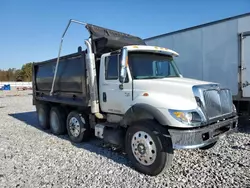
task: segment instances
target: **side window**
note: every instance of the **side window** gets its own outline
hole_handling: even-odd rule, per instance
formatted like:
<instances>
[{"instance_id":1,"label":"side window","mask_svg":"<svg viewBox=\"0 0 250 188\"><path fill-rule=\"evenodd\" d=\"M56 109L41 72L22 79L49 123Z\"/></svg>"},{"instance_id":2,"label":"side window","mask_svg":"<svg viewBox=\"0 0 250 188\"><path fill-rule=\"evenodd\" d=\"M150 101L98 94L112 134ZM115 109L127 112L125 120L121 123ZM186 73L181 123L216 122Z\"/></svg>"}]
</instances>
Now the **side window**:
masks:
<instances>
[{"instance_id":1,"label":"side window","mask_svg":"<svg viewBox=\"0 0 250 188\"><path fill-rule=\"evenodd\" d=\"M116 55L112 55L108 57L106 57L105 62L105 79L108 80L117 80L118 78L118 74L119 76L118 71L119 73L118 68L118 61L119 63L118 56Z\"/></svg>"}]
</instances>

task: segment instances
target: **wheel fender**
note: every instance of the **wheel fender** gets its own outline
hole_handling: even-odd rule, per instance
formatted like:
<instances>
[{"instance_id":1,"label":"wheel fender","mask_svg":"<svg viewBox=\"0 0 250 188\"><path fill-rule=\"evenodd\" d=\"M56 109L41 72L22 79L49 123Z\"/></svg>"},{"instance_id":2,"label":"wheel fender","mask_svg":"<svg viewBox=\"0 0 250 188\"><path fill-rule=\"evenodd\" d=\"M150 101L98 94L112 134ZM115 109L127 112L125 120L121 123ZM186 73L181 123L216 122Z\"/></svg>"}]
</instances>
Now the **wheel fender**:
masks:
<instances>
[{"instance_id":1,"label":"wheel fender","mask_svg":"<svg viewBox=\"0 0 250 188\"><path fill-rule=\"evenodd\" d=\"M127 127L129 125L133 122L136 121L144 119L154 119L160 123L161 125L165 125L165 126L169 124L169 122L166 117L163 113L153 106L148 104L142 103L137 103L128 109L124 115L124 116L121 122L121 126Z\"/></svg>"}]
</instances>

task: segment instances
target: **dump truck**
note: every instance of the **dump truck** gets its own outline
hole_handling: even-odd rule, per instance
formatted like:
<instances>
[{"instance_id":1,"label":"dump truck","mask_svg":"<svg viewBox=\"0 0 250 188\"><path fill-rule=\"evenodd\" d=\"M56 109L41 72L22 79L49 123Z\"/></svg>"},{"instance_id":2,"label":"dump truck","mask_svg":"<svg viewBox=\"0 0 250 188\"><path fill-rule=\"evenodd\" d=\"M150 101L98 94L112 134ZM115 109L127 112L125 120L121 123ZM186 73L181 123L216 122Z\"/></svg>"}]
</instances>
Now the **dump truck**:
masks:
<instances>
[{"instance_id":1,"label":"dump truck","mask_svg":"<svg viewBox=\"0 0 250 188\"><path fill-rule=\"evenodd\" d=\"M75 20L70 20L62 36L57 58L39 62L33 63L33 104L36 108L39 125L44 129L50 129L53 134L58 135L67 133L70 140L75 143L86 142L95 136L115 147L123 149L136 170L142 173L155 176L163 172L171 166L175 149L200 149L205 150L211 148L221 139L237 130L238 120L236 109L232 101L232 95L229 89L221 87L218 83L208 82L192 79L184 78L173 60L180 55L171 49L155 46L149 46L139 37ZM86 50L79 46L76 52L65 56L60 55L65 34L72 23L83 25L89 32L90 36L85 41Z\"/></svg>"}]
</instances>

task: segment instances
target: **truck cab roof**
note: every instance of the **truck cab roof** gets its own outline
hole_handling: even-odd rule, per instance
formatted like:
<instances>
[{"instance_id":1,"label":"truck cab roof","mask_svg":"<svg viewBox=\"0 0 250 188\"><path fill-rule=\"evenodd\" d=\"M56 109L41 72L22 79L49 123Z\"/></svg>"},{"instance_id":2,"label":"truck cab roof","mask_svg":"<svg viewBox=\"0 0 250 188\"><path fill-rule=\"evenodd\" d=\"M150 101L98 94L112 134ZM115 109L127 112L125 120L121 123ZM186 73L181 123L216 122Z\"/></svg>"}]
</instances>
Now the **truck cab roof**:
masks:
<instances>
[{"instance_id":1,"label":"truck cab roof","mask_svg":"<svg viewBox=\"0 0 250 188\"><path fill-rule=\"evenodd\" d=\"M129 46L124 46L126 47L128 51L143 51L148 52L159 53L178 57L180 55L176 52L170 49L156 46L139 45L138 45L127 45Z\"/></svg>"}]
</instances>

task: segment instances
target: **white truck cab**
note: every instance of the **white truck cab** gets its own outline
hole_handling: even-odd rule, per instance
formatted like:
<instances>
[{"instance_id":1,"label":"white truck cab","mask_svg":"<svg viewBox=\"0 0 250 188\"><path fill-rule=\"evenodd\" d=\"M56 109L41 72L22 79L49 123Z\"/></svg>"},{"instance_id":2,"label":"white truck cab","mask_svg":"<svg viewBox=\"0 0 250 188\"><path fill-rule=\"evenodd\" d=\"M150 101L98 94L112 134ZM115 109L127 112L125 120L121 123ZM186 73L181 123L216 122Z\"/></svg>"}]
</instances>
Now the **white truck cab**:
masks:
<instances>
[{"instance_id":1,"label":"white truck cab","mask_svg":"<svg viewBox=\"0 0 250 188\"><path fill-rule=\"evenodd\" d=\"M232 97L229 89L221 89L219 84L186 78L181 75L173 58L179 56L178 53L170 49L155 46L135 45L126 46L121 50L114 52L103 54L101 57L99 83L99 91L100 107L102 112L120 115L124 115L129 109L135 105L144 104L151 107L164 117L161 118L164 119L167 126L179 128L190 128L199 127L206 124L211 119L230 114L236 111L235 107L232 102ZM204 112L206 106L210 111ZM189 146L194 148L198 146Z\"/></svg>"},{"instance_id":2,"label":"white truck cab","mask_svg":"<svg viewBox=\"0 0 250 188\"><path fill-rule=\"evenodd\" d=\"M102 111L108 113L125 114L128 109L135 104L141 102L152 103L158 107L156 100L150 101L154 94L160 94L159 91L155 90L155 84L159 84L159 81L164 81L164 78L171 77L175 77L179 78L181 76L178 71L173 60L172 56L178 56L178 54L171 50L164 48L157 50L157 47L137 45L132 46L126 46L124 47L128 52L126 72L126 76L124 82L120 73L121 67L121 55L119 51L116 52L103 54L101 58L100 69L99 86L100 106ZM150 93L150 96L147 94Z\"/></svg>"},{"instance_id":3,"label":"white truck cab","mask_svg":"<svg viewBox=\"0 0 250 188\"><path fill-rule=\"evenodd\" d=\"M45 78L47 68L53 65L53 60L44 63L34 68L34 85L39 91L33 90L34 102L37 106L39 121L43 127L49 127L48 123L50 119L52 131L58 134L55 130L67 130L70 139L74 142L80 142L89 138L90 132L94 130L95 136L113 145L124 149L132 163L138 171L150 175L158 175L171 165L174 149L191 149L195 148L208 149L214 146L220 138L237 130L238 119L236 110L233 104L230 90L223 88L220 84L185 78L180 73L174 60L180 54L170 49L145 45L142 40L137 37L95 26L89 24L85 24L92 36L85 41L86 51L63 59L64 67L68 67L69 72L61 81L57 76L57 69L60 57L60 50L53 79ZM62 88L63 84L72 83L73 98L67 92L63 92L69 88ZM49 97L42 89L50 84L52 85ZM73 66L74 62L78 62L79 67L87 67L81 72ZM56 96L54 90L57 81L61 83L57 87ZM66 119L65 124L57 119ZM78 87L82 86L82 93ZM84 97L87 92L89 97ZM85 91L85 85L89 88ZM84 107L83 103L89 104ZM60 71L62 76L62 67ZM51 113L49 117L49 108Z\"/></svg>"},{"instance_id":4,"label":"white truck cab","mask_svg":"<svg viewBox=\"0 0 250 188\"><path fill-rule=\"evenodd\" d=\"M145 127L151 126L152 132L158 130L157 126L162 126L165 138L169 139L173 149L188 149L195 148L208 149L214 146L220 137L235 131L238 122L235 107L232 102L232 97L229 89L220 88L220 84L185 78L180 73L173 58L178 56L178 53L169 49L153 46L135 45L126 46L122 49L115 52L103 54L101 57L99 76L99 93L100 107L101 111L107 114L109 123L120 123L121 126L128 127L135 125L139 122L139 126L143 127L145 122ZM140 139L139 143L144 150L150 150L151 146L148 142L148 138L153 139L150 134L136 127L137 131L131 137L132 141L126 143L132 151L133 154L129 155L131 160L136 159L135 165L139 162L138 169L146 173L152 174L149 169L141 169L143 165L154 164L141 161L146 158L150 161L150 157L141 157L143 152L139 152L137 141ZM140 138L139 134L146 135L146 138ZM96 127L99 132L100 129L99 123ZM154 148L152 151L156 150L156 142ZM102 130L106 126L101 126ZM97 134L98 137L103 138Z\"/></svg>"}]
</instances>

